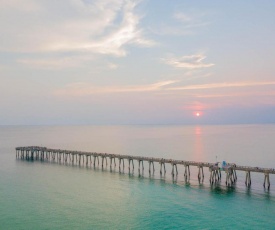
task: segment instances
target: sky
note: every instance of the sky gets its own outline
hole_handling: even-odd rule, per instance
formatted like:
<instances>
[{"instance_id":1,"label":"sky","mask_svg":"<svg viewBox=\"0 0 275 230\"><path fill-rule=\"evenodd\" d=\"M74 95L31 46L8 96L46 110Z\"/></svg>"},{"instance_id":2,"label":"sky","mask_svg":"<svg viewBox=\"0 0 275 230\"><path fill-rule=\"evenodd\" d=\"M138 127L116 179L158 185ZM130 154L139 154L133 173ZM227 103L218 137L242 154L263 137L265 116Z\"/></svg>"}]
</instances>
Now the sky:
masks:
<instances>
[{"instance_id":1,"label":"sky","mask_svg":"<svg viewBox=\"0 0 275 230\"><path fill-rule=\"evenodd\" d=\"M56 1L39 0L0 0L0 125L66 125L105 124L109 125L124 124L218 124L253 123L275 123L275 0L254 0L236 1L214 0L210 1L164 0L63 0Z\"/></svg>"}]
</instances>

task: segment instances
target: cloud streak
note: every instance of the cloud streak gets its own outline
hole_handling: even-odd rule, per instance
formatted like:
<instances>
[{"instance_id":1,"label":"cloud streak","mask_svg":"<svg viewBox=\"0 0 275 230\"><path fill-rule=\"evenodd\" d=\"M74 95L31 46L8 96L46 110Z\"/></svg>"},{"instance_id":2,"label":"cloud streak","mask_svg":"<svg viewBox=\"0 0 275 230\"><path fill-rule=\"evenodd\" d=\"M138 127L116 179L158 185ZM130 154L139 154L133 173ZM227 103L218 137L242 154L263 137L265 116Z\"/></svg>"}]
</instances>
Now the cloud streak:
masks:
<instances>
[{"instance_id":1,"label":"cloud streak","mask_svg":"<svg viewBox=\"0 0 275 230\"><path fill-rule=\"evenodd\" d=\"M275 96L275 91L266 91L264 92L239 92L232 94L229 93L225 94L202 94L194 95L194 97L199 98L217 98L234 97L243 97L260 96Z\"/></svg>"},{"instance_id":2,"label":"cloud streak","mask_svg":"<svg viewBox=\"0 0 275 230\"><path fill-rule=\"evenodd\" d=\"M167 90L191 90L210 89L226 88L245 87L262 86L271 85L275 85L275 81L265 81L261 82L242 82L224 83L220 83L206 84L196 85L192 85L177 87L168 88Z\"/></svg>"},{"instance_id":3,"label":"cloud streak","mask_svg":"<svg viewBox=\"0 0 275 230\"><path fill-rule=\"evenodd\" d=\"M176 68L191 69L197 69L206 68L214 66L214 64L212 63L204 63L203 60L207 57L201 54L193 54L195 55L184 56L177 58L170 58L162 59L166 64Z\"/></svg>"},{"instance_id":4,"label":"cloud streak","mask_svg":"<svg viewBox=\"0 0 275 230\"><path fill-rule=\"evenodd\" d=\"M168 80L146 85L138 85L116 86L98 86L89 84L82 82L69 84L63 88L58 90L53 93L56 95L62 95L81 96L97 94L123 93L148 92L160 92L165 93L177 91L188 91L192 90L213 89L228 88L237 87L241 88L242 87L265 86L270 85L275 85L275 82L245 82L223 83L204 84L198 85L192 85L177 87L168 87L180 81ZM190 95L188 96L200 98L207 97L207 95L203 96L195 95ZM218 95L216 97L223 96L231 96L228 94ZM211 95L208 97L215 97L215 95Z\"/></svg>"},{"instance_id":5,"label":"cloud streak","mask_svg":"<svg viewBox=\"0 0 275 230\"><path fill-rule=\"evenodd\" d=\"M192 19L189 15L182 13L178 12L174 14L174 18L182 22L188 22L192 20Z\"/></svg>"},{"instance_id":6,"label":"cloud streak","mask_svg":"<svg viewBox=\"0 0 275 230\"><path fill-rule=\"evenodd\" d=\"M206 15L198 12L188 12L184 13L181 11L179 12L175 12L172 16L173 20L173 24L167 24L167 21L171 20L169 19L171 18L166 18L166 20L161 23L158 28L150 28L153 33L158 35L179 36L194 35L197 31L198 33L198 28L207 27L210 23L206 21L206 20L202 18Z\"/></svg>"},{"instance_id":7,"label":"cloud streak","mask_svg":"<svg viewBox=\"0 0 275 230\"><path fill-rule=\"evenodd\" d=\"M169 85L176 83L178 81L162 81L152 84L145 85L141 85L133 86L135 85L123 86L103 86L103 87L91 85L83 82L75 83L67 85L65 88L57 90L54 94L57 95L65 95L78 96L82 96L96 94L100 94L121 93L126 93L145 92L149 92L158 91Z\"/></svg>"},{"instance_id":8,"label":"cloud streak","mask_svg":"<svg viewBox=\"0 0 275 230\"><path fill-rule=\"evenodd\" d=\"M75 68L83 66L88 63L89 63L94 60L94 57L86 55L81 55L81 56L61 57L38 58L32 59L34 58L27 58L19 59L18 58L17 63L25 65L31 68L44 69L52 70L57 69L71 68Z\"/></svg>"}]
</instances>

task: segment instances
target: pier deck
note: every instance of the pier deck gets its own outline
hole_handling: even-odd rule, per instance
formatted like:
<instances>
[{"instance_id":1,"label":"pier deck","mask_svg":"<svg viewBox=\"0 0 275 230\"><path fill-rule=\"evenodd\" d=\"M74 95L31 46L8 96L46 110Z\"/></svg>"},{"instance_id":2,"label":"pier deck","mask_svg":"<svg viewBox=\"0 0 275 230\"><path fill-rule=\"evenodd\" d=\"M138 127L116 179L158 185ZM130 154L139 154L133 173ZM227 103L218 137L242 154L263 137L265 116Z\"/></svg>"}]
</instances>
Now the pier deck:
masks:
<instances>
[{"instance_id":1,"label":"pier deck","mask_svg":"<svg viewBox=\"0 0 275 230\"><path fill-rule=\"evenodd\" d=\"M140 164L142 164L142 170L144 170L143 163L144 161L149 163L149 173L151 173L151 164L154 172L154 163L160 163L160 173L166 173L165 164L171 164L172 168L171 176L177 175L178 171L177 166L182 164L185 168L184 176L187 181L190 177L190 166L195 166L199 169L198 174L198 180L200 181L204 179L204 175L203 168L209 168L210 174L210 183L218 183L221 179L221 171L224 171L226 174L226 186L232 186L237 180L237 176L236 171L242 171L246 172L246 177L245 184L250 187L251 183L251 172L260 173L264 173L264 182L263 186L267 185L268 190L270 186L269 174L275 174L275 169L271 168L267 168L243 166L237 165L233 163L229 163L224 167L220 167L217 163L201 162L179 160L162 158L126 155L103 153L91 152L75 151L71 150L53 149L44 147L34 146L29 146L25 147L16 147L16 157L19 157L23 159L32 159L36 158L41 159L49 159L66 162L78 163L85 162L84 158L86 157L86 163L88 166L88 163L92 164L92 156L94 159L93 164L99 164L99 158L101 158L102 168L105 160L106 165L108 157L110 160L110 168L113 164L114 159L114 166L116 166L115 158L119 160L119 168L121 168L121 163L123 163L123 169L124 167L124 160L128 160L129 164L129 171L132 162L132 167L134 170L134 160L138 162L139 167L138 169L140 172Z\"/></svg>"}]
</instances>

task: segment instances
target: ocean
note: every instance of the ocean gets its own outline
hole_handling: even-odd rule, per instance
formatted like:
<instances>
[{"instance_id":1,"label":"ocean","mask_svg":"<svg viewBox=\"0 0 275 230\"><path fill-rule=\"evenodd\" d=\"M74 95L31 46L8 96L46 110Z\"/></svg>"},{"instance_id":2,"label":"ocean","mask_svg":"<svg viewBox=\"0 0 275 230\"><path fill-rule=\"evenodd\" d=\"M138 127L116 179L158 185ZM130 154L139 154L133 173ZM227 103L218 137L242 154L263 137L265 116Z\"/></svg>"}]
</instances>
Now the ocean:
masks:
<instances>
[{"instance_id":1,"label":"ocean","mask_svg":"<svg viewBox=\"0 0 275 230\"><path fill-rule=\"evenodd\" d=\"M214 162L223 160L240 165L275 168L275 125L268 124L264 125L224 125L186 126L166 125L152 126L148 125L124 126L0 126L0 229L133 229L275 229L275 175L270 175L271 183L270 191L263 188L264 174L251 173L252 183L250 189L245 186L245 173L237 172L238 179L235 186L228 188L225 184L225 177L223 173L221 183L216 185L209 185L209 174L206 167L204 183L199 183L197 178L198 168L190 166L191 174L190 183L184 183L184 167L178 166L179 173L177 178L172 179L171 168L168 164L166 175L160 176L159 165L155 165L156 170L153 175L148 174L148 166L146 162L144 174L139 175L137 162L135 162L135 171L129 173L127 163L124 171L119 172L118 167L111 169L108 165L101 169L101 164L95 168L91 165L75 165L37 160L29 161L16 158L15 147L35 145L53 148L144 156L193 161Z\"/></svg>"}]
</instances>

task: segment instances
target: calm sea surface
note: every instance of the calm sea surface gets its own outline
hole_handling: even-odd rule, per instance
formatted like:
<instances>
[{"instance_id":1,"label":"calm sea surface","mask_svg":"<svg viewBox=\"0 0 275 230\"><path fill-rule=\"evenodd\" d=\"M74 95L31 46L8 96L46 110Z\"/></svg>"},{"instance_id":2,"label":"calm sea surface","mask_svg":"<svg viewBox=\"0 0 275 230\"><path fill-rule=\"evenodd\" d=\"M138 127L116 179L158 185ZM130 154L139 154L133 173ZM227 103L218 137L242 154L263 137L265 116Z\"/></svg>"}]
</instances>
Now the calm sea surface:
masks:
<instances>
[{"instance_id":1,"label":"calm sea surface","mask_svg":"<svg viewBox=\"0 0 275 230\"><path fill-rule=\"evenodd\" d=\"M205 167L205 181L200 185L197 180L198 168L191 167L191 178L190 183L186 184L183 177L184 168L179 166L179 176L172 181L170 168L167 164L167 173L162 178L159 173L159 166L155 164L156 170L153 176L148 175L148 166L146 162L144 175L139 176L136 161L134 173L129 174L127 164L124 172L119 172L118 168L110 170L109 165L105 168L89 166L75 166L43 161L28 161L15 158L15 147L20 146L36 145L54 148L147 156L185 160L213 162L223 160L242 165L275 168L275 125L229 125L227 126L0 126L0 229L160 229L275 229L275 175L271 175L271 191L264 190L263 185L264 175L252 173L252 186L249 190L244 184L244 173L238 172L238 180L235 187L229 189L225 185L225 177L223 173L221 185L215 186L209 186L209 175Z\"/></svg>"}]
</instances>

